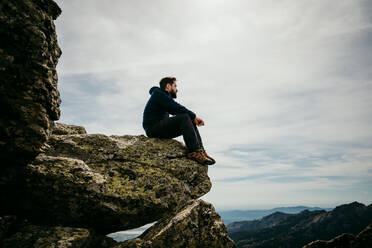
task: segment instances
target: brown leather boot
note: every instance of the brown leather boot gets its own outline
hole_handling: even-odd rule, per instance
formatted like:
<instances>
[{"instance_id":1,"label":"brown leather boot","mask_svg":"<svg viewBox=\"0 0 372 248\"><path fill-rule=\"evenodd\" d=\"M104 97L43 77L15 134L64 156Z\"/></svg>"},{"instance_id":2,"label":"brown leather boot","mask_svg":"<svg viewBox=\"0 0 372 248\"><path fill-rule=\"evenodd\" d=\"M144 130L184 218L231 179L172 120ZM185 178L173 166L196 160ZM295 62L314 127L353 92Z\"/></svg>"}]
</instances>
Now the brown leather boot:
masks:
<instances>
[{"instance_id":1,"label":"brown leather boot","mask_svg":"<svg viewBox=\"0 0 372 248\"><path fill-rule=\"evenodd\" d=\"M216 162L213 158L209 156L205 150L206 149L202 149L204 153L205 156L213 162L212 164L214 164Z\"/></svg>"},{"instance_id":2,"label":"brown leather boot","mask_svg":"<svg viewBox=\"0 0 372 248\"><path fill-rule=\"evenodd\" d=\"M187 154L187 158L191 159L203 165L211 165L215 163L205 155L203 150L201 149L198 150L194 152L191 152Z\"/></svg>"}]
</instances>

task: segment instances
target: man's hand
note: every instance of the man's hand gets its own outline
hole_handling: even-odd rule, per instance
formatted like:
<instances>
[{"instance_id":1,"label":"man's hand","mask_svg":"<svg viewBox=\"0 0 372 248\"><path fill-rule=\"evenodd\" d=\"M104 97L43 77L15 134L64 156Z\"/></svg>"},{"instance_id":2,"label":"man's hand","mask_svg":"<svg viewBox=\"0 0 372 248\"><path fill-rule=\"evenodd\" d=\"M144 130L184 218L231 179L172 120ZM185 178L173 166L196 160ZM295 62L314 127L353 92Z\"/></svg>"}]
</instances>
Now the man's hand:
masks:
<instances>
[{"instance_id":1,"label":"man's hand","mask_svg":"<svg viewBox=\"0 0 372 248\"><path fill-rule=\"evenodd\" d=\"M204 126L204 122L201 118L195 117L194 121L195 125L200 126Z\"/></svg>"}]
</instances>

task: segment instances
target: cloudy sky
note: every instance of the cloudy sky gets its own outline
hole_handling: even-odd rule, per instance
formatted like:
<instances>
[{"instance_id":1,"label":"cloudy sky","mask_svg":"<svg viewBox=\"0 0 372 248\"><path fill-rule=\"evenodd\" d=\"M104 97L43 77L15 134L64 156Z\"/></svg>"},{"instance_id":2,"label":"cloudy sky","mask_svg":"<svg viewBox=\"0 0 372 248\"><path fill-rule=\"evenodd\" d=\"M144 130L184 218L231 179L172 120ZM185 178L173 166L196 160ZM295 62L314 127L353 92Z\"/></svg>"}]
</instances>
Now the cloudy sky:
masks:
<instances>
[{"instance_id":1,"label":"cloudy sky","mask_svg":"<svg viewBox=\"0 0 372 248\"><path fill-rule=\"evenodd\" d=\"M218 209L251 209L301 205L329 207L354 201L372 204L372 14L372 2L368 0L161 0L113 0L107 1L91 0L57 1L63 12L55 23L60 46L63 52L58 65L59 84L62 100L60 122L85 126L89 133L144 135L141 124L143 109L149 97L148 89L157 84L162 77L171 75L177 77L179 92L177 101L192 110L206 122L200 130L206 149L218 162L208 170L214 187L204 198Z\"/></svg>"}]
</instances>

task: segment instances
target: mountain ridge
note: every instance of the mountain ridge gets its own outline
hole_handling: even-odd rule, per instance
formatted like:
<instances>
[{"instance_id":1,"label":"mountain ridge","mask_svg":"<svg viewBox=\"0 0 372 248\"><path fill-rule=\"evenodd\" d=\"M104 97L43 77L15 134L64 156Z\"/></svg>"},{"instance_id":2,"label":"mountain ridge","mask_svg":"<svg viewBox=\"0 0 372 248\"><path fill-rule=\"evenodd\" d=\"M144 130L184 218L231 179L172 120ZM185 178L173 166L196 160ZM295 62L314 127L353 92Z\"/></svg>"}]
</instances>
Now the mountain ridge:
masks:
<instances>
[{"instance_id":1,"label":"mountain ridge","mask_svg":"<svg viewBox=\"0 0 372 248\"><path fill-rule=\"evenodd\" d=\"M274 225L265 227L260 229L254 229L239 231L235 231L229 235L236 243L238 247L266 248L275 247L300 247L318 239L325 240L331 239L343 233L357 234L370 223L372 222L372 205L366 205L356 202L338 206L333 210L329 212L322 210L311 211L305 210L297 214L288 216Z\"/></svg>"},{"instance_id":2,"label":"mountain ridge","mask_svg":"<svg viewBox=\"0 0 372 248\"><path fill-rule=\"evenodd\" d=\"M308 210L312 211L319 210L331 211L333 208L308 207L306 207L308 206L296 206L292 207L278 207L270 209L247 210L234 210L222 211L218 211L224 221L224 223L229 224L233 222L240 221L246 221L259 219L269 215L276 212L281 212L285 213L292 214L298 213L304 210Z\"/></svg>"}]
</instances>

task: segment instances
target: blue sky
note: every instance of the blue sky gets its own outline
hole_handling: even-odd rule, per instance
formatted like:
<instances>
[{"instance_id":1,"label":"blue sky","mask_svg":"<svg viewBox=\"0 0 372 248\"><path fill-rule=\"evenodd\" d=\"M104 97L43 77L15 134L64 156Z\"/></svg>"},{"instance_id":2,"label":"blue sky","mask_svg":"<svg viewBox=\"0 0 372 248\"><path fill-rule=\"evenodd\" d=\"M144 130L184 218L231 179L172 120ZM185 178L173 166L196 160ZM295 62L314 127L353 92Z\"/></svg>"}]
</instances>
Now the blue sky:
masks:
<instances>
[{"instance_id":1,"label":"blue sky","mask_svg":"<svg viewBox=\"0 0 372 248\"><path fill-rule=\"evenodd\" d=\"M85 126L89 133L103 133L109 135L144 134L141 125L143 108L149 96L148 90L163 77L171 75L177 77L179 92L177 100L205 120L206 125L200 129L206 149L218 162L208 170L214 187L204 198L218 209L250 209L300 205L329 207L353 201L372 204L372 16L372 2L367 0L280 0L223 0L195 0L181 1L167 0L105 1L89 0L68 1L56 0L63 12L56 22L58 40L63 53L57 66L62 103L61 122Z\"/></svg>"}]
</instances>

